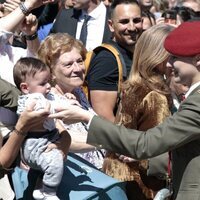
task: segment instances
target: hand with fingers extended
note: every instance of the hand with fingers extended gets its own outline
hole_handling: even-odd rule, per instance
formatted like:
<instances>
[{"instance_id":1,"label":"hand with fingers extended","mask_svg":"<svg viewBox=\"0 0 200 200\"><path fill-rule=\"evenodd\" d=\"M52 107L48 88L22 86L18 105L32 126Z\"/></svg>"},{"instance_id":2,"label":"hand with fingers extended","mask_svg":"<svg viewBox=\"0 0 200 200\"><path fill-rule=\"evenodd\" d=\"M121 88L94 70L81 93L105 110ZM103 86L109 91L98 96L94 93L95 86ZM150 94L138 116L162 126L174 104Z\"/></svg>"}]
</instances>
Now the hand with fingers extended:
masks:
<instances>
[{"instance_id":1,"label":"hand with fingers extended","mask_svg":"<svg viewBox=\"0 0 200 200\"><path fill-rule=\"evenodd\" d=\"M75 100L71 100L71 103L73 103L69 105L65 105L64 107L57 108L55 113L49 115L49 118L54 118L61 119L64 123L69 124L71 124L79 122L89 122L89 121L94 115L94 114L84 109L79 105L77 105Z\"/></svg>"}]
</instances>

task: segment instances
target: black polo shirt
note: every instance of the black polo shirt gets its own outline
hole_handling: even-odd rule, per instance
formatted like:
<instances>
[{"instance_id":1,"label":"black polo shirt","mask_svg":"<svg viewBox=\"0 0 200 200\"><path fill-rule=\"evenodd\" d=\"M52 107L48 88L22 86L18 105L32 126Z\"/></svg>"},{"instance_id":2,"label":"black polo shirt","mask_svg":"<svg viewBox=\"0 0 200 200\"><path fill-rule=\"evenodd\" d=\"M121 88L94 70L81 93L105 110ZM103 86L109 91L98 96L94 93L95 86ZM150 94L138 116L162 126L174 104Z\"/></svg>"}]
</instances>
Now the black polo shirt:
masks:
<instances>
[{"instance_id":1,"label":"black polo shirt","mask_svg":"<svg viewBox=\"0 0 200 200\"><path fill-rule=\"evenodd\" d=\"M114 91L118 91L118 85L119 75L117 63L115 56L108 50L104 49L100 51L93 58L91 62L89 70L86 78L88 83L88 86L89 90L97 90ZM114 45L119 51L123 57L126 67L126 68L127 73L123 80L126 80L129 74L132 64L133 53L127 50L120 46L115 42L111 41L110 44Z\"/></svg>"}]
</instances>

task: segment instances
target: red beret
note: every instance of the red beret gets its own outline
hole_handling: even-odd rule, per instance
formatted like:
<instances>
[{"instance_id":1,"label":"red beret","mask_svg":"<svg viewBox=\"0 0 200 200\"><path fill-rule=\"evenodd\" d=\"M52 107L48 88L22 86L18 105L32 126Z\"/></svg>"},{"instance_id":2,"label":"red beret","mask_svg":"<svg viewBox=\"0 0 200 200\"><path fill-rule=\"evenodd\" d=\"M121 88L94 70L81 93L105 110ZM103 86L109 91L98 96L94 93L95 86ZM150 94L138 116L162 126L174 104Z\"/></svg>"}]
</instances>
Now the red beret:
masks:
<instances>
[{"instance_id":1,"label":"red beret","mask_svg":"<svg viewBox=\"0 0 200 200\"><path fill-rule=\"evenodd\" d=\"M164 44L165 49L170 53L176 56L186 57L193 56L200 54L200 21L194 21L192 22L184 22L170 33L169 34L166 38Z\"/></svg>"}]
</instances>

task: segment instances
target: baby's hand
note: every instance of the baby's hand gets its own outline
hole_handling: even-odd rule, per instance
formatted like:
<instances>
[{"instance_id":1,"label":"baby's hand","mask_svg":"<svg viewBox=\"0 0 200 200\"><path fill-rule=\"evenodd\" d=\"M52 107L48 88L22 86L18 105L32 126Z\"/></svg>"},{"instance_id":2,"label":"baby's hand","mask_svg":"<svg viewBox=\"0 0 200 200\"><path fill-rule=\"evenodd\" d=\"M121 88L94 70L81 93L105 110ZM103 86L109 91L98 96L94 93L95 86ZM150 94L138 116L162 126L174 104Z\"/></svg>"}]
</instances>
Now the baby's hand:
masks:
<instances>
[{"instance_id":1,"label":"baby's hand","mask_svg":"<svg viewBox=\"0 0 200 200\"><path fill-rule=\"evenodd\" d=\"M74 99L75 100L76 99L75 95L74 95L71 93L65 93L64 96L68 99Z\"/></svg>"}]
</instances>

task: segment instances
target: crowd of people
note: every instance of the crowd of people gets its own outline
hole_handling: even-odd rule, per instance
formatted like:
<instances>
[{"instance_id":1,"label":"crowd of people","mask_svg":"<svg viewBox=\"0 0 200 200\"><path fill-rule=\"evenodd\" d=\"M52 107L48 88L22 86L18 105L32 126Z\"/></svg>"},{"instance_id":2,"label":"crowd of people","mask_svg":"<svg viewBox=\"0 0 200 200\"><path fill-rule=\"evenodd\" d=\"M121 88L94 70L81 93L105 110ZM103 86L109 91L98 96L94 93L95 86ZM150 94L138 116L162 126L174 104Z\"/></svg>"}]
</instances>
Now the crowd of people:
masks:
<instances>
[{"instance_id":1,"label":"crowd of people","mask_svg":"<svg viewBox=\"0 0 200 200\"><path fill-rule=\"evenodd\" d=\"M71 152L82 158L105 174L125 183L125 192L128 200L162 200L166 199L187 200L196 200L200 198L200 180L199 176L200 164L200 137L199 133L200 115L200 39L198 35L200 28L200 0L40 0L0 0L0 137L0 199L6 200L15 199L27 199L16 194L15 181L12 177L13 170L16 166L26 173L33 169L43 176L38 176L36 185L29 195L28 200L32 199L59 200L57 193L64 171L64 166L68 153Z\"/></svg>"}]
</instances>

